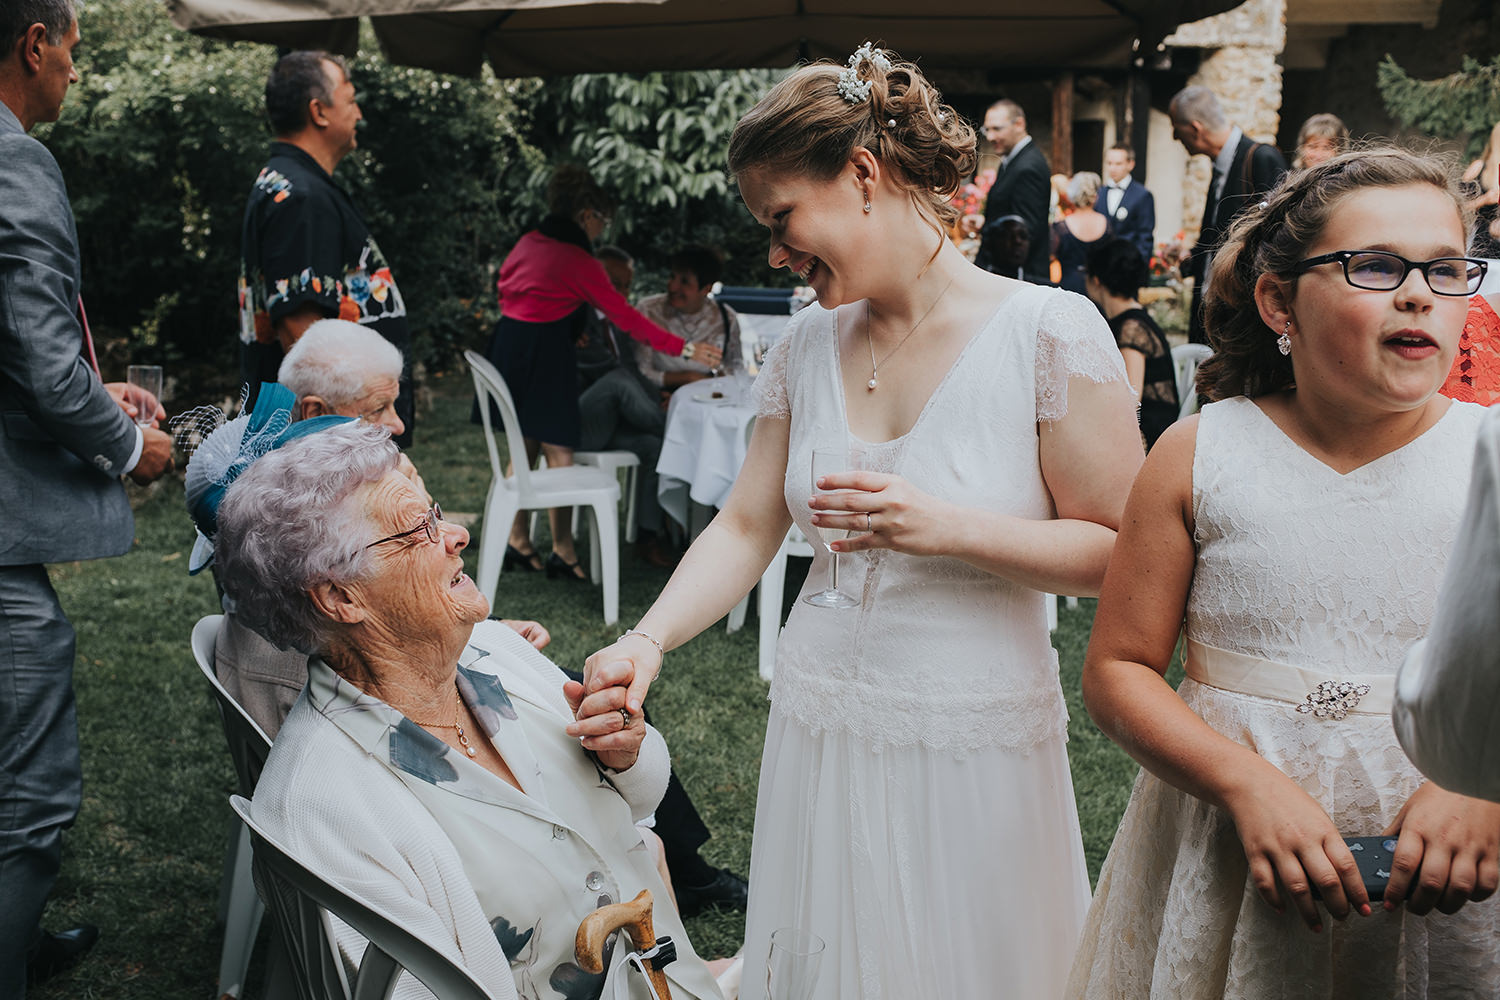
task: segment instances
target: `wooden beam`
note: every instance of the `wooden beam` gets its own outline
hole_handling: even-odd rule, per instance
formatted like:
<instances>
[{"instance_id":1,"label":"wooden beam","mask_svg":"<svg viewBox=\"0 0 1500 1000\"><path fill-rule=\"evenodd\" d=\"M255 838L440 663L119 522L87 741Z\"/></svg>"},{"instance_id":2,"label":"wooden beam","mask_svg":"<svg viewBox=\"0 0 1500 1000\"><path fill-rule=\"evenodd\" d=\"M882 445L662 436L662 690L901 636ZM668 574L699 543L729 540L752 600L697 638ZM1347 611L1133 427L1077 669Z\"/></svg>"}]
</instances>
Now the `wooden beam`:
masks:
<instances>
[{"instance_id":1,"label":"wooden beam","mask_svg":"<svg viewBox=\"0 0 1500 1000\"><path fill-rule=\"evenodd\" d=\"M1052 145L1050 162L1052 171L1072 176L1073 170L1073 148L1072 144L1074 76L1070 70L1060 73L1053 88L1052 101Z\"/></svg>"},{"instance_id":2,"label":"wooden beam","mask_svg":"<svg viewBox=\"0 0 1500 1000\"><path fill-rule=\"evenodd\" d=\"M1380 24L1417 23L1428 29L1436 26L1442 0L1287 0L1286 21L1289 29L1300 24Z\"/></svg>"}]
</instances>

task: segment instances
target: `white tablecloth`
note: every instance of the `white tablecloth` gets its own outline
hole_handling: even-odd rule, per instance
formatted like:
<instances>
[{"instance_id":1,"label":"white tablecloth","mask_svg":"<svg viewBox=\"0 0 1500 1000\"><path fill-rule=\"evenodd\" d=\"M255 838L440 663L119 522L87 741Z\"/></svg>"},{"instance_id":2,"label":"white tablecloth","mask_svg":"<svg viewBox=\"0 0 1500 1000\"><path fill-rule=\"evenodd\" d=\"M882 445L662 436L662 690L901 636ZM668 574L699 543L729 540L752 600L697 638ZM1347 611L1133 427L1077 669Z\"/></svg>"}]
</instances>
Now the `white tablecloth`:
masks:
<instances>
[{"instance_id":1,"label":"white tablecloth","mask_svg":"<svg viewBox=\"0 0 1500 1000\"><path fill-rule=\"evenodd\" d=\"M744 460L747 449L747 432L754 419L754 408L750 405L749 388L752 380L747 376L730 376L694 382L677 390L670 401L662 449L657 465L659 501L664 511L681 525L689 527L690 503L710 507L722 507Z\"/></svg>"}]
</instances>

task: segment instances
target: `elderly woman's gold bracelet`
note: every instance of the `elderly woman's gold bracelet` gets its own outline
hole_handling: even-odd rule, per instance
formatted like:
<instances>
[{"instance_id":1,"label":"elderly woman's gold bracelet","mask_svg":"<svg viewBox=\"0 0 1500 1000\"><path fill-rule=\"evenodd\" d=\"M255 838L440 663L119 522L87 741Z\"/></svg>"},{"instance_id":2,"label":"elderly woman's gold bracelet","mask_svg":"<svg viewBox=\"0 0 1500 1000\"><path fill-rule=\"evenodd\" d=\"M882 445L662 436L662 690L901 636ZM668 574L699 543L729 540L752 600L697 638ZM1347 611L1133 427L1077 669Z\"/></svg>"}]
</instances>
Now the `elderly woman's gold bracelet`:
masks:
<instances>
[{"instance_id":1,"label":"elderly woman's gold bracelet","mask_svg":"<svg viewBox=\"0 0 1500 1000\"><path fill-rule=\"evenodd\" d=\"M630 629L623 633L621 637L622 638L634 635L642 637L646 639L658 648L659 653L664 657L665 651L662 642L647 632L637 629Z\"/></svg>"}]
</instances>

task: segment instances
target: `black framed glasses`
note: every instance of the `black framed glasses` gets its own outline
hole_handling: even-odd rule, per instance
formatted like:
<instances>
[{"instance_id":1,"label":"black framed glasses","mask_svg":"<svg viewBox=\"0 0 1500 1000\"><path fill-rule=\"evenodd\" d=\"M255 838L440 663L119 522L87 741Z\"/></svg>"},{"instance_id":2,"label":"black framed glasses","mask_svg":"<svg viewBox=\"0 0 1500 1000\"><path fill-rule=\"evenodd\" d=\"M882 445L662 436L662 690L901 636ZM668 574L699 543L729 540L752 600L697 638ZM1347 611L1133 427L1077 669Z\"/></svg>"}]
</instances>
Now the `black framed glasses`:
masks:
<instances>
[{"instance_id":1,"label":"black framed glasses","mask_svg":"<svg viewBox=\"0 0 1500 1000\"><path fill-rule=\"evenodd\" d=\"M391 535L368 544L365 548L369 548L392 541L407 538L419 532L425 532L427 539L430 543L437 543L440 538L440 532L439 523L443 521L443 517L440 505L435 502L424 515L422 522L413 528Z\"/></svg>"},{"instance_id":2,"label":"black framed glasses","mask_svg":"<svg viewBox=\"0 0 1500 1000\"><path fill-rule=\"evenodd\" d=\"M1336 262L1342 265L1345 279L1352 287L1369 290L1391 291L1400 287L1413 269L1420 271L1433 293L1448 296L1468 296L1475 293L1483 281L1488 267L1488 261L1463 257L1446 257L1423 261L1411 261L1390 252L1363 250L1343 250L1304 259L1293 266L1292 273L1300 275L1314 267Z\"/></svg>"}]
</instances>

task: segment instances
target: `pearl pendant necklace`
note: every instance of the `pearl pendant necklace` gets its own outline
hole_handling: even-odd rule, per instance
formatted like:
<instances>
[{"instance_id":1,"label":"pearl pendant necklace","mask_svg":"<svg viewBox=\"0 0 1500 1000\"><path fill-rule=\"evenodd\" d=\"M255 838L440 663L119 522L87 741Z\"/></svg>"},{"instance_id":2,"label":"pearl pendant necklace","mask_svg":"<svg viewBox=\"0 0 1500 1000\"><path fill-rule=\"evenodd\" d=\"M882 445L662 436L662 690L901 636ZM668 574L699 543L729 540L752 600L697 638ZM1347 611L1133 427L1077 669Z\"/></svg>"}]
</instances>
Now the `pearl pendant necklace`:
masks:
<instances>
[{"instance_id":1,"label":"pearl pendant necklace","mask_svg":"<svg viewBox=\"0 0 1500 1000\"><path fill-rule=\"evenodd\" d=\"M455 692L455 714L453 723L445 724L412 720L416 724L425 728L452 729L456 731L457 738L462 748L469 758L477 758L477 751L471 744L466 735L465 730L459 717L462 710L462 702L456 690Z\"/></svg>"},{"instance_id":2,"label":"pearl pendant necklace","mask_svg":"<svg viewBox=\"0 0 1500 1000\"><path fill-rule=\"evenodd\" d=\"M877 364L873 348L873 339L870 326L871 318L871 308L870 299L866 299L867 310L866 323L867 344L869 348L872 369L870 378L867 382L867 391L872 392L878 388L878 365L886 363L911 337L928 317L951 286L956 277L955 274L939 293L916 323L886 355Z\"/></svg>"}]
</instances>

